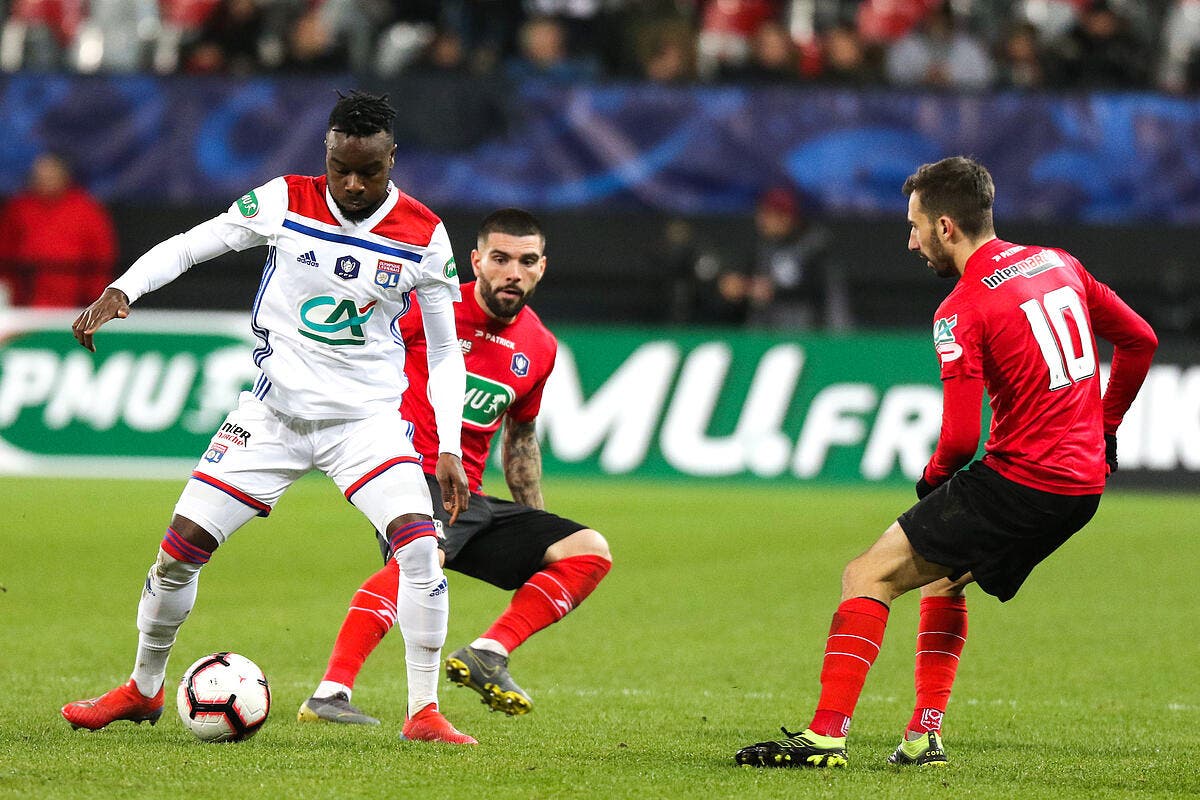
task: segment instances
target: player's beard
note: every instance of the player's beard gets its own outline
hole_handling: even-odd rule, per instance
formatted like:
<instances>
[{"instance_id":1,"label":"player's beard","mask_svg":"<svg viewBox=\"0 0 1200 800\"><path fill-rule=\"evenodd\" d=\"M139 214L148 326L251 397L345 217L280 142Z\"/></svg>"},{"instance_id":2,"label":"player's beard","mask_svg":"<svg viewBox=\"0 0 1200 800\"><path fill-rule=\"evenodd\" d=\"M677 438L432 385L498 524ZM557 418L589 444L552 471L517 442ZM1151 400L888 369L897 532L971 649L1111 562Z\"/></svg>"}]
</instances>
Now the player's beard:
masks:
<instances>
[{"instance_id":1,"label":"player's beard","mask_svg":"<svg viewBox=\"0 0 1200 800\"><path fill-rule=\"evenodd\" d=\"M534 291L533 287L523 292L519 298L514 298L498 294L494 286L483 280L479 279L480 293L489 311L497 317L504 319L510 319L516 316L527 303L532 296Z\"/></svg>"},{"instance_id":2,"label":"player's beard","mask_svg":"<svg viewBox=\"0 0 1200 800\"><path fill-rule=\"evenodd\" d=\"M952 258L938 239L932 238L928 246L928 252L922 252L921 256L925 259L937 276L944 278L957 278L959 274Z\"/></svg>"}]
</instances>

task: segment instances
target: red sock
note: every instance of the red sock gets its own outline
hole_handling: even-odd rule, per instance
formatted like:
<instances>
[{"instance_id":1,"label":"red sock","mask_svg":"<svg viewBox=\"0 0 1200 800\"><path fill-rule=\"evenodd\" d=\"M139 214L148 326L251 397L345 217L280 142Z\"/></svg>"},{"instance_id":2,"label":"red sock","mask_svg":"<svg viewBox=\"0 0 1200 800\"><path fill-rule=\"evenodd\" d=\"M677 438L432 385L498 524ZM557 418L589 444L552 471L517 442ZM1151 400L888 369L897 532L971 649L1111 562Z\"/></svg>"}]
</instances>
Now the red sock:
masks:
<instances>
[{"instance_id":1,"label":"red sock","mask_svg":"<svg viewBox=\"0 0 1200 800\"><path fill-rule=\"evenodd\" d=\"M364 582L352 599L349 610L339 632L323 680L339 683L352 688L356 678L367 658L396 621L396 599L398 595L399 569L396 559L390 559L384 567Z\"/></svg>"},{"instance_id":2,"label":"red sock","mask_svg":"<svg viewBox=\"0 0 1200 800\"><path fill-rule=\"evenodd\" d=\"M498 642L511 652L535 633L561 619L588 596L608 572L612 562L597 555L581 555L566 558L548 565L531 577L514 595L508 607L482 636Z\"/></svg>"},{"instance_id":3,"label":"red sock","mask_svg":"<svg viewBox=\"0 0 1200 800\"><path fill-rule=\"evenodd\" d=\"M820 678L822 687L816 713L809 727L815 733L828 736L845 736L852 716L870 668L877 656L883 639L889 612L888 606L880 601L866 597L855 597L841 603L833 616Z\"/></svg>"},{"instance_id":4,"label":"red sock","mask_svg":"<svg viewBox=\"0 0 1200 800\"><path fill-rule=\"evenodd\" d=\"M915 664L916 705L907 730L922 733L940 730L943 716L948 702L962 650L967 636L968 620L965 596L953 597L928 597L921 600Z\"/></svg>"}]
</instances>

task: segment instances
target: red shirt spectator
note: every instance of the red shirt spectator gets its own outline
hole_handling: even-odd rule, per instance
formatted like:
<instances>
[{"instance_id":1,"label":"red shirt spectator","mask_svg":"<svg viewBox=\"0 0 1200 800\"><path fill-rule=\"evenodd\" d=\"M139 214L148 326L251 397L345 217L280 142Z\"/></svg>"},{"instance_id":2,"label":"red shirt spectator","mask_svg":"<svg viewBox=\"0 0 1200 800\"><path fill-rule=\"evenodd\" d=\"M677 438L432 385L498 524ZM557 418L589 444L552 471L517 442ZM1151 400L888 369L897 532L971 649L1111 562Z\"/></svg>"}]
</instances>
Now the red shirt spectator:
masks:
<instances>
[{"instance_id":1,"label":"red shirt spectator","mask_svg":"<svg viewBox=\"0 0 1200 800\"><path fill-rule=\"evenodd\" d=\"M27 189L13 197L0 212L0 280L7 284L13 303L38 307L83 307L101 293L111 280L117 252L115 231L108 211L84 189L73 184L66 163L56 155L43 155L34 160Z\"/></svg>"}]
</instances>

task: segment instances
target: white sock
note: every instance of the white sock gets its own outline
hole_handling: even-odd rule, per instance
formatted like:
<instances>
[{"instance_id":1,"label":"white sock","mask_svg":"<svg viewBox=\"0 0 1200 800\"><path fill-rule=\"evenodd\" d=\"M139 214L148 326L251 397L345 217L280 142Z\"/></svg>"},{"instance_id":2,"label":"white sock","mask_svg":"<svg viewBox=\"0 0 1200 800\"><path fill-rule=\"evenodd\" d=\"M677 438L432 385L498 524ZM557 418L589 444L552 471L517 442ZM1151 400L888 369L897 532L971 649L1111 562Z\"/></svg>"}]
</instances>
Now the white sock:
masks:
<instances>
[{"instance_id":1,"label":"white sock","mask_svg":"<svg viewBox=\"0 0 1200 800\"><path fill-rule=\"evenodd\" d=\"M395 556L400 566L400 577L397 601L397 623L404 639L408 686L408 707L410 717L438 699L437 688L441 667L441 649L445 641L449 612L448 586L438 562L436 540L426 535L402 547Z\"/></svg>"},{"instance_id":2,"label":"white sock","mask_svg":"<svg viewBox=\"0 0 1200 800\"><path fill-rule=\"evenodd\" d=\"M312 695L315 698L326 698L331 697L339 693L345 694L347 701L352 697L352 689L344 684L325 680L322 680Z\"/></svg>"},{"instance_id":3,"label":"white sock","mask_svg":"<svg viewBox=\"0 0 1200 800\"><path fill-rule=\"evenodd\" d=\"M199 570L204 565L175 559L160 548L156 562L149 571L138 608L137 623L139 634L136 662L131 676L143 696L153 697L164 683L168 660L178 629L193 608L197 592Z\"/></svg>"},{"instance_id":4,"label":"white sock","mask_svg":"<svg viewBox=\"0 0 1200 800\"><path fill-rule=\"evenodd\" d=\"M507 658L510 652L499 642L493 639L480 637L473 641L469 646L475 649L488 651Z\"/></svg>"}]
</instances>

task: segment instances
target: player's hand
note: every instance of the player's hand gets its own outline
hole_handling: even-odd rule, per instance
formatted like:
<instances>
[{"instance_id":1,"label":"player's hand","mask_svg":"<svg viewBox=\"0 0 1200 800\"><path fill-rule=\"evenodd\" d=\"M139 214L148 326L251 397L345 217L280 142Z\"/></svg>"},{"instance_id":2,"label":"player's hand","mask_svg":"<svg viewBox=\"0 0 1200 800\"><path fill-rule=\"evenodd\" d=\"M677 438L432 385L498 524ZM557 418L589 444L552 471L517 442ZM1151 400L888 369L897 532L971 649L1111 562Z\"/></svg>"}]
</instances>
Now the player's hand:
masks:
<instances>
[{"instance_id":1,"label":"player's hand","mask_svg":"<svg viewBox=\"0 0 1200 800\"><path fill-rule=\"evenodd\" d=\"M102 325L115 318L127 318L130 310L127 296L122 291L109 287L75 319L72 325L72 332L77 341L90 352L95 352L93 337Z\"/></svg>"},{"instance_id":2,"label":"player's hand","mask_svg":"<svg viewBox=\"0 0 1200 800\"><path fill-rule=\"evenodd\" d=\"M469 490L464 468L459 457L449 453L439 453L436 471L436 475L441 491L444 509L450 516L448 525L454 525L461 512L466 511L469 505Z\"/></svg>"},{"instance_id":3,"label":"player's hand","mask_svg":"<svg viewBox=\"0 0 1200 800\"><path fill-rule=\"evenodd\" d=\"M925 480L924 474L922 476L917 482L915 488L918 499L922 500L936 489L936 487Z\"/></svg>"},{"instance_id":4,"label":"player's hand","mask_svg":"<svg viewBox=\"0 0 1200 800\"><path fill-rule=\"evenodd\" d=\"M1117 443L1116 433L1104 435L1105 445L1105 459L1107 467L1106 475L1110 475L1118 470Z\"/></svg>"}]
</instances>

